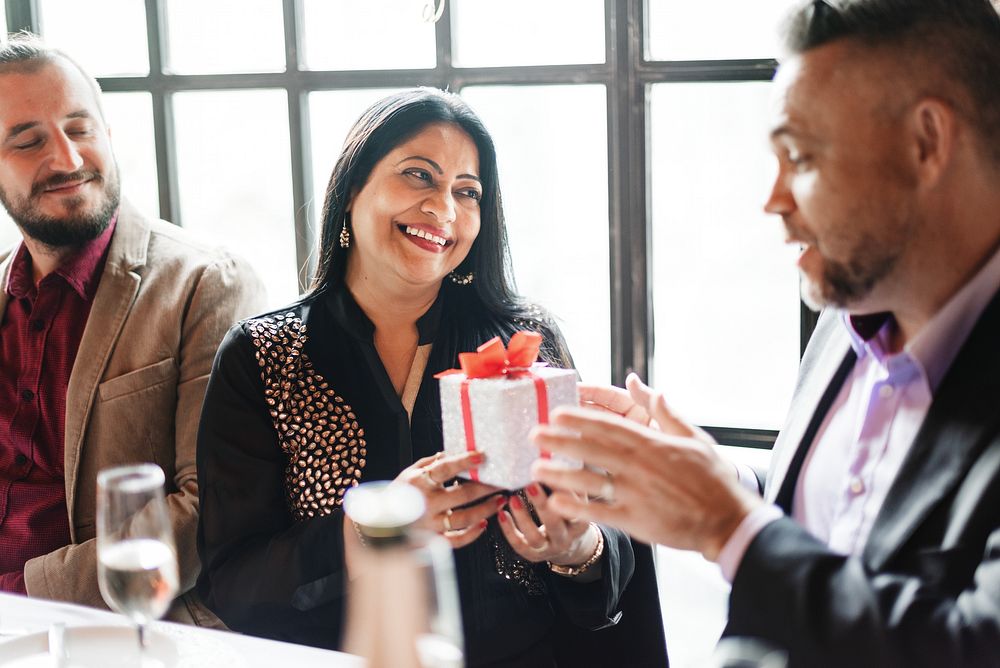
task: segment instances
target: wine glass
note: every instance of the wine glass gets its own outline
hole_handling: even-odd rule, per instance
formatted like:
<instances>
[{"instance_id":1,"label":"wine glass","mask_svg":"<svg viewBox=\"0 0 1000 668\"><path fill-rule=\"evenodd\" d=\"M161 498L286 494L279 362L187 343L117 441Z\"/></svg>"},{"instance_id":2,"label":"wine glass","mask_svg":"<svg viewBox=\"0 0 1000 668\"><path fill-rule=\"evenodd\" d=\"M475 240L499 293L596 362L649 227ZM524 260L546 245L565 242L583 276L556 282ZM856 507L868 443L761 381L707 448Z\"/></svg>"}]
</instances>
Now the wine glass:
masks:
<instances>
[{"instance_id":1,"label":"wine glass","mask_svg":"<svg viewBox=\"0 0 1000 668\"><path fill-rule=\"evenodd\" d=\"M140 464L102 470L97 476L97 531L98 581L103 598L112 609L128 617L137 627L140 655L146 646L145 626L163 616L179 591L179 577L175 545L164 496L164 473L158 465Z\"/></svg>"}]
</instances>

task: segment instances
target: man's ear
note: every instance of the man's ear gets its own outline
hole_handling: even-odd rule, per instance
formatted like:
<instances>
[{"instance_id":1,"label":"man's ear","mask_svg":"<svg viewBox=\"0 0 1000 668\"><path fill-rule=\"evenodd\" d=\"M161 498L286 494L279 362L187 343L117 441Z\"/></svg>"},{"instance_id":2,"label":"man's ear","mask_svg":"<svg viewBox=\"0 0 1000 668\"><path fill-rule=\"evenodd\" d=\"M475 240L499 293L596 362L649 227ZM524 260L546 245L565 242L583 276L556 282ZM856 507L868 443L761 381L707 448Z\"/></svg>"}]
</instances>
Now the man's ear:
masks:
<instances>
[{"instance_id":1,"label":"man's ear","mask_svg":"<svg viewBox=\"0 0 1000 668\"><path fill-rule=\"evenodd\" d=\"M916 173L921 184L931 186L935 185L942 177L952 160L956 142L955 134L957 130L955 112L952 106L937 98L924 98L917 103L911 112L909 126L915 160Z\"/></svg>"}]
</instances>

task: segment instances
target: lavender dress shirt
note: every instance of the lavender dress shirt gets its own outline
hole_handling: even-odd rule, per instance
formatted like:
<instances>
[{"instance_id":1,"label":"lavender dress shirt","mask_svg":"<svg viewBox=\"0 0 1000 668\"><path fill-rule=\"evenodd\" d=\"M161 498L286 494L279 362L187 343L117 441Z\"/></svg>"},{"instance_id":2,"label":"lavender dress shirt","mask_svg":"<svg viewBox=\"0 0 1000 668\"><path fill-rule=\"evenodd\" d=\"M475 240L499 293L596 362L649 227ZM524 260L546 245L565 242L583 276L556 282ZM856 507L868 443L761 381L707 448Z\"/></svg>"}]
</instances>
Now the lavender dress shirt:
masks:
<instances>
[{"instance_id":1,"label":"lavender dress shirt","mask_svg":"<svg viewBox=\"0 0 1000 668\"><path fill-rule=\"evenodd\" d=\"M934 393L975 324L1000 284L1000 250L968 281L899 353L891 354L887 348L896 321L888 313L861 317L842 316L858 359L825 418L805 460L796 485L792 511L794 519L837 553L856 555L862 552L872 525L930 407ZM739 526L719 554L718 562L726 579L732 581L748 546L761 529L782 515L781 510L771 504L754 510ZM746 483L748 476L741 470L740 479Z\"/></svg>"}]
</instances>

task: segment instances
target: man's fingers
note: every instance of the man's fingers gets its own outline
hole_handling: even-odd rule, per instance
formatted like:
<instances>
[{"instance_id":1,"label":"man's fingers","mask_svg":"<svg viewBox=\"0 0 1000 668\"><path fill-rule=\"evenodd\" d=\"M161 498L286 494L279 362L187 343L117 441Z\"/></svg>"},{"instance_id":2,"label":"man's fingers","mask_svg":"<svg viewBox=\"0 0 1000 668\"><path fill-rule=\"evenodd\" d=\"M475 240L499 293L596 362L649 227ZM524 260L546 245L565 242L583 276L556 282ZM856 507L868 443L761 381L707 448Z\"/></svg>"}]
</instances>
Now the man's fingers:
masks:
<instances>
[{"instance_id":1,"label":"man's fingers","mask_svg":"<svg viewBox=\"0 0 1000 668\"><path fill-rule=\"evenodd\" d=\"M626 378L626 386L633 400L646 408L651 417L656 421L661 431L668 434L688 438L697 438L701 435L699 430L688 423L673 412L668 405L662 393L657 392L641 381L637 375L633 373Z\"/></svg>"},{"instance_id":2,"label":"man's fingers","mask_svg":"<svg viewBox=\"0 0 1000 668\"><path fill-rule=\"evenodd\" d=\"M612 471L629 455L628 449L648 440L647 428L618 416L580 408L560 407L552 412L549 424L536 427L532 435L536 444L541 450L561 454Z\"/></svg>"},{"instance_id":3,"label":"man's fingers","mask_svg":"<svg viewBox=\"0 0 1000 668\"><path fill-rule=\"evenodd\" d=\"M621 415L625 414L635 405L635 401L626 390L612 386L578 383L578 391L581 403L588 403L605 408Z\"/></svg>"},{"instance_id":4,"label":"man's fingers","mask_svg":"<svg viewBox=\"0 0 1000 668\"><path fill-rule=\"evenodd\" d=\"M538 481L554 489L574 492L584 497L600 497L606 493L606 485L609 479L607 475L586 468L580 469L570 469L561 463L550 460L537 460L532 467L532 475Z\"/></svg>"}]
</instances>

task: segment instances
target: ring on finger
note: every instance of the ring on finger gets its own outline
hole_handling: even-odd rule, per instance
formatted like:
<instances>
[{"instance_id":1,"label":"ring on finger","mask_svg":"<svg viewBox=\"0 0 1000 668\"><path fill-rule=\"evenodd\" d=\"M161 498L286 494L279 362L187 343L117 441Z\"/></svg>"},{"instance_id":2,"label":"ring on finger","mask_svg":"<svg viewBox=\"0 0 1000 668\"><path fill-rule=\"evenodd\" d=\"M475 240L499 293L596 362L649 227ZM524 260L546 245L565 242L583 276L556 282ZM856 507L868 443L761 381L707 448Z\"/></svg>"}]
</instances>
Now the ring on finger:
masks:
<instances>
[{"instance_id":1,"label":"ring on finger","mask_svg":"<svg viewBox=\"0 0 1000 668\"><path fill-rule=\"evenodd\" d=\"M453 509L448 509L444 512L442 521L445 532L450 532L454 530L451 523L451 517L453 513Z\"/></svg>"},{"instance_id":2,"label":"ring on finger","mask_svg":"<svg viewBox=\"0 0 1000 668\"><path fill-rule=\"evenodd\" d=\"M427 467L421 469L420 477L427 483L432 487L436 487L440 485L431 475L430 471L431 470Z\"/></svg>"}]
</instances>

